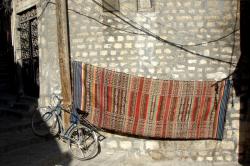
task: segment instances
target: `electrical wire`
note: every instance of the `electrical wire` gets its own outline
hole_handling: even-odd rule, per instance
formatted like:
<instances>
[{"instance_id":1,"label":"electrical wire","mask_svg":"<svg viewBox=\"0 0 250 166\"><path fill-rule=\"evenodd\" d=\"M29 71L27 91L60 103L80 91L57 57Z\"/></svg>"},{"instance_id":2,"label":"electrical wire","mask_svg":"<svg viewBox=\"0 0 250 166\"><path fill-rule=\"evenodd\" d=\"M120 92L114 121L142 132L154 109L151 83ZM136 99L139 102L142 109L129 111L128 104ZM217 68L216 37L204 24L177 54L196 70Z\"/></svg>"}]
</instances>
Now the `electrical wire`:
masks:
<instances>
[{"instance_id":1,"label":"electrical wire","mask_svg":"<svg viewBox=\"0 0 250 166\"><path fill-rule=\"evenodd\" d=\"M214 86L219 83L223 81L228 79L234 75L234 70L232 73L231 69L232 71L232 65L230 65L229 68L229 72L228 76L218 81L216 81L216 83L211 86ZM236 42L235 33L233 36L233 43L231 55L230 61L232 64L233 58L233 57L235 49ZM237 5L236 3L237 9L235 14L235 18L234 31L236 31L237 24L238 20L238 13L239 7L239 3L237 0ZM234 105L233 97L233 92L232 95L232 108Z\"/></svg>"},{"instance_id":2,"label":"electrical wire","mask_svg":"<svg viewBox=\"0 0 250 166\"><path fill-rule=\"evenodd\" d=\"M175 47L179 49L194 55L212 60L217 61L235 66L235 63L230 62L215 58L206 56L183 47L188 45L180 45L171 41L166 40L155 34L154 34L150 31L132 20L131 20L127 18L125 19L116 14L112 12L109 12L124 22L129 25L133 28L142 32L144 33L138 33L129 31L119 28L111 26L107 24L103 23L97 19L90 16L84 14L80 12L73 9L68 9L68 10L76 13L86 17L95 21L103 25L114 29L128 33L139 35L147 35L152 37L162 42L166 43L171 46ZM46 2L45 6L42 10L41 14L37 17L40 18L43 14L48 5L49 4L55 4L56 3L49 1ZM103 5L98 2L94 0L91 0L95 3L101 7L105 7ZM218 41L229 36L229 34L227 35L222 37L218 39L215 40ZM136 24L140 26L139 28L131 23L130 22L136 23ZM195 45L201 45L205 43L200 43ZM235 33L237 30L234 31L234 32ZM209 42L213 42L215 41L211 41ZM129 21L125 20L128 19Z\"/></svg>"},{"instance_id":3,"label":"electrical wire","mask_svg":"<svg viewBox=\"0 0 250 166\"><path fill-rule=\"evenodd\" d=\"M85 14L70 8L68 8L68 11L70 11L80 15L88 18L100 24L113 29L124 32L131 34L138 35L147 35L144 33L139 33L126 30L122 28L115 27L108 24L106 24L98 20L98 19ZM49 0L46 4L42 11L39 17L39 19L41 15L42 17L42 15L44 11L48 5L49 4L57 5L55 4L57 3L52 2Z\"/></svg>"},{"instance_id":4,"label":"electrical wire","mask_svg":"<svg viewBox=\"0 0 250 166\"><path fill-rule=\"evenodd\" d=\"M140 33L129 31L123 28L120 28L114 27L108 24L106 24L93 17L90 16L82 13L73 9L68 9L68 10L80 15L84 16L97 22L98 23L108 27L116 30L121 31L132 34L139 35L147 35L144 33ZM177 45L181 47L185 47L196 46L206 45L212 43L217 42L234 34L240 30L238 29L236 29L231 32L227 34L216 39L200 43L192 44L184 44L174 43ZM51 2L50 1L50 0L46 3L45 8L43 8L41 13L39 17L38 15L38 19L39 19L41 15L42 16L43 13L48 4L50 3L55 5L55 3ZM77 2L71 1L75 3ZM131 8L126 7L129 9ZM119 23L121 23L120 21Z\"/></svg>"},{"instance_id":5,"label":"electrical wire","mask_svg":"<svg viewBox=\"0 0 250 166\"><path fill-rule=\"evenodd\" d=\"M88 9L92 11L90 12L94 12L94 13L99 15L99 18L104 16L100 14L97 14L101 11L98 11L93 8L90 8L92 9ZM74 7L79 7L79 3L75 2L75 0L71 0L71 2L76 6ZM122 22L112 19L113 22L124 25L125 26L127 25L122 23ZM80 13L83 13L80 7L80 11L78 10ZM130 27L128 26L124 28L122 28L126 30L127 27Z\"/></svg>"},{"instance_id":6,"label":"electrical wire","mask_svg":"<svg viewBox=\"0 0 250 166\"><path fill-rule=\"evenodd\" d=\"M174 43L179 46L182 47L196 46L205 45L215 42L217 42L229 36L230 36L236 32L240 30L238 29L236 30L235 28L233 31L228 34L227 34L216 39L204 42L193 44L180 44L175 42L171 42ZM144 30L148 30L146 29L142 26L138 24L138 23L131 19L127 18L127 16L121 12L118 12L122 15L128 19L129 19L129 21L138 25L141 27L143 27ZM112 7L112 5L107 2L104 2L108 5L110 6L108 7ZM132 9L125 6L122 6L128 9ZM141 15L143 14L138 13Z\"/></svg>"},{"instance_id":7,"label":"electrical wire","mask_svg":"<svg viewBox=\"0 0 250 166\"><path fill-rule=\"evenodd\" d=\"M216 42L221 41L221 40L226 38L230 36L235 34L235 33L239 31L239 29L236 29L231 32L227 34L216 39L200 43L192 44L185 44L187 45L181 44L177 44L177 45L185 47L194 46L198 46L205 45Z\"/></svg>"},{"instance_id":8,"label":"electrical wire","mask_svg":"<svg viewBox=\"0 0 250 166\"><path fill-rule=\"evenodd\" d=\"M49 4L50 3L52 3L51 0L47 0L44 6L43 8L42 6L42 10L40 14L39 15L38 17L37 15L37 19L40 20L40 19L43 15L45 11Z\"/></svg>"},{"instance_id":9,"label":"electrical wire","mask_svg":"<svg viewBox=\"0 0 250 166\"><path fill-rule=\"evenodd\" d=\"M196 52L183 47L175 43L168 40L164 39L161 37L153 33L144 27L142 26L130 19L125 16L125 18L123 18L117 14L113 12L108 12L110 13L121 20L129 25L135 29L139 30L143 32L149 36L150 36L160 41L169 45L177 48L188 53L204 58L211 59L209 60L217 61L219 62L228 64L234 66L237 64L230 62L215 58L206 56ZM95 0L91 0L99 6L101 7L105 7L104 6ZM138 25L137 26L132 24L131 22L132 22ZM106 10L108 10L107 7ZM121 14L124 16L122 13ZM138 26L140 27L137 27Z\"/></svg>"},{"instance_id":10,"label":"electrical wire","mask_svg":"<svg viewBox=\"0 0 250 166\"><path fill-rule=\"evenodd\" d=\"M139 35L147 35L143 33L130 32L132 31L125 30L120 28L114 27L108 24L106 24L93 17L86 15L80 12L73 9L68 8L68 10L80 15L81 15L97 22L98 23L108 27L116 30L121 31L132 34Z\"/></svg>"},{"instance_id":11,"label":"electrical wire","mask_svg":"<svg viewBox=\"0 0 250 166\"><path fill-rule=\"evenodd\" d=\"M240 30L238 29L234 29L233 31L220 37L219 38L208 41L200 42L202 43L188 44L182 44L174 42L172 42L179 46L182 47L190 47L197 46L206 45L212 43L217 42L234 34L238 31ZM132 12L131 10L132 9L126 6L122 6L130 10L130 12ZM108 3L108 2L104 2L111 7L113 7L109 4ZM131 20L132 22L137 24L136 22L132 20L130 18L130 22ZM149 17L145 16L144 15L139 13L139 14L147 18ZM124 14L120 12L123 16L125 16ZM157 22L158 24L162 25L161 23ZM237 25L237 22L236 23Z\"/></svg>"},{"instance_id":12,"label":"electrical wire","mask_svg":"<svg viewBox=\"0 0 250 166\"><path fill-rule=\"evenodd\" d=\"M235 28L232 32L229 32L229 33L222 36L216 39L211 40L202 42L201 43L189 44L183 44L175 43L178 45L184 47L191 47L205 45L212 43L217 42L234 34L238 31L240 30ZM132 9L125 5L123 5L123 8L125 8L129 10L129 12L132 12ZM144 16L146 15L139 13L141 12L136 13L148 19L152 19L150 17ZM156 23L162 26L164 26L161 23L156 21ZM237 1L239 0L235 0ZM237 23L236 24L237 26Z\"/></svg>"}]
</instances>

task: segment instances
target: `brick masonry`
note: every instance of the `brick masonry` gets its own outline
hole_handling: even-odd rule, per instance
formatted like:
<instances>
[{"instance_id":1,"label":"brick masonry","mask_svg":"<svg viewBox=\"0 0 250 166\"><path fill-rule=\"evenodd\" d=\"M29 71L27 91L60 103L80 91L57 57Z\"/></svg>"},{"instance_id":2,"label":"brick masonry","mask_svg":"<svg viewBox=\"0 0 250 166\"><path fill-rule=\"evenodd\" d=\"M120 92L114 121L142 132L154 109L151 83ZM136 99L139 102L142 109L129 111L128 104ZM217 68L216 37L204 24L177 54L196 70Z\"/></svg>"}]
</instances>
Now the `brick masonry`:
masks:
<instances>
[{"instance_id":1,"label":"brick masonry","mask_svg":"<svg viewBox=\"0 0 250 166\"><path fill-rule=\"evenodd\" d=\"M143 32L133 28L110 13L106 12L91 0L69 0L69 20L71 51L71 59L81 61L114 70L136 75L154 78L164 79L187 80L218 80L227 76L234 68L228 64L194 55L186 52L162 42L151 36L145 35L138 35L116 30L121 29L135 33L143 33ZM204 44L208 41L216 39L233 31L237 9L237 0L185 0L153 0L153 10L137 12L137 4L135 0L120 0L120 12L116 12L117 16L125 17L131 23L141 28L143 27L162 38L179 44L188 45L199 43L204 43L196 47L187 46L185 48L209 57L220 59L224 61L231 61L232 48L233 44L233 35L214 43ZM239 136L240 103L238 98L231 98L229 103L233 100L234 108L230 103L228 107L224 137L222 141L209 140L191 141L157 140L140 139L136 138L107 133L102 133L107 137L102 143L102 148L115 149L130 151L139 155L147 155L156 160L166 159L167 160L189 160L215 162L234 162L238 160ZM48 96L52 93L60 93L60 80L58 64L57 49L55 5L50 3L39 20L40 85L40 105L48 104ZM239 47L239 32L235 33L236 45L232 59L235 64L237 62L240 54ZM38 1L37 5L39 12L46 5L45 1ZM23 1L20 1L20 7ZM107 27L111 26L115 28Z\"/></svg>"}]
</instances>

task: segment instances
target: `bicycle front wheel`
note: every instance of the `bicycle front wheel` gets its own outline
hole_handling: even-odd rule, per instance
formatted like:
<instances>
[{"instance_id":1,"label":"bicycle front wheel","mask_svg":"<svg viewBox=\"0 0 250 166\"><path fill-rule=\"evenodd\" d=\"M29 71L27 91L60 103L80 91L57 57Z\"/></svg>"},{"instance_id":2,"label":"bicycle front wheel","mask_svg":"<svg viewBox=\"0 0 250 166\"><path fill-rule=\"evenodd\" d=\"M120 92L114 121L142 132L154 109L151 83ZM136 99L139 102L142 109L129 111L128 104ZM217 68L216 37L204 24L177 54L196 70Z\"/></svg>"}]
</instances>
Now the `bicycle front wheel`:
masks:
<instances>
[{"instance_id":1,"label":"bicycle front wheel","mask_svg":"<svg viewBox=\"0 0 250 166\"><path fill-rule=\"evenodd\" d=\"M96 133L88 128L82 125L78 125L78 126L74 128L70 131L69 136L68 144L70 151L74 158L78 159L79 160L87 160L93 158L99 151L99 144Z\"/></svg>"},{"instance_id":2,"label":"bicycle front wheel","mask_svg":"<svg viewBox=\"0 0 250 166\"><path fill-rule=\"evenodd\" d=\"M33 116L32 114L31 124L32 130L35 135L40 136L53 136L57 135L59 131L59 127L58 122L56 115L52 113L50 108L46 107L42 108L40 108L34 111Z\"/></svg>"}]
</instances>

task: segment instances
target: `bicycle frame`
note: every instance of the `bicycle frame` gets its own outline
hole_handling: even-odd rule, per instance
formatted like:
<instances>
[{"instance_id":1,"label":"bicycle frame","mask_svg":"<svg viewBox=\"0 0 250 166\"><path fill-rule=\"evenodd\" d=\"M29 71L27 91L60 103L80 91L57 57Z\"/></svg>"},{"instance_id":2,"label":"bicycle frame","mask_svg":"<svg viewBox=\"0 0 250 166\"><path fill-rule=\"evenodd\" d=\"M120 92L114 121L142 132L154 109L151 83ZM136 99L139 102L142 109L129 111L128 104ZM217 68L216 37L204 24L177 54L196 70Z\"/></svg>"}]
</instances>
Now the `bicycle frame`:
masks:
<instances>
[{"instance_id":1,"label":"bicycle frame","mask_svg":"<svg viewBox=\"0 0 250 166\"><path fill-rule=\"evenodd\" d=\"M65 130L64 125L63 127L63 122L61 114L62 112L62 110L66 112L68 112L59 105L57 105L52 111L52 115L53 113L56 117L57 122L55 123L58 123L59 129L59 133L60 137L62 137L64 139L69 139L68 135L71 130L78 124L75 123L71 123L69 127ZM71 115L74 113L70 113Z\"/></svg>"},{"instance_id":2,"label":"bicycle frame","mask_svg":"<svg viewBox=\"0 0 250 166\"><path fill-rule=\"evenodd\" d=\"M62 132L64 136L65 135L70 131L70 129L74 127L74 125L78 125L76 124L80 122L80 121L79 117L72 112L69 112L61 107L61 101L62 101L58 96L54 94L54 96L58 101L57 105L56 106L53 110L54 111L59 122L59 128L60 126L59 131L61 135ZM61 114L62 110L66 112L70 113L71 116L74 116L74 118L77 118L76 123L71 123L71 124L67 130L65 132L65 128L64 130L63 126ZM91 124L85 117L81 118L83 125L84 125L93 131L99 134L99 135L103 135L99 133L99 129L100 130L104 131L103 130L98 128L92 124Z\"/></svg>"},{"instance_id":3,"label":"bicycle frame","mask_svg":"<svg viewBox=\"0 0 250 166\"><path fill-rule=\"evenodd\" d=\"M62 100L56 95L55 96L58 100L58 102L56 106L53 110L53 111L55 114L56 115L59 127L59 135L64 139L68 139L68 135L71 130L79 123L81 123L92 131L93 131L99 135L98 138L99 141L101 141L105 139L105 136L102 135L99 131L99 130L103 131L103 130L90 123L87 118L84 117L80 118L72 112L70 112L61 107L61 102ZM76 118L76 122L71 123L71 125L67 128L66 132L63 126L63 123L61 115L62 110L66 112L70 113L71 116L75 116L73 117Z\"/></svg>"}]
</instances>

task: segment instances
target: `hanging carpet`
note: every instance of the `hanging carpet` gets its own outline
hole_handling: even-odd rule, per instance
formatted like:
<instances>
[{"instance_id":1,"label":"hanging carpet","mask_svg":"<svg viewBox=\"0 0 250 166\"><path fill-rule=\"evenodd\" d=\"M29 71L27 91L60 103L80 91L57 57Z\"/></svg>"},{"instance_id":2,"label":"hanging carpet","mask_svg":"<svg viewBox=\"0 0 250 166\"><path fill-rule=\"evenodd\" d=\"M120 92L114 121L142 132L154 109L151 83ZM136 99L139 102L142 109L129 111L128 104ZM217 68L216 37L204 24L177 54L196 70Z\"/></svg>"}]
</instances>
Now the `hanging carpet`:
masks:
<instances>
[{"instance_id":1,"label":"hanging carpet","mask_svg":"<svg viewBox=\"0 0 250 166\"><path fill-rule=\"evenodd\" d=\"M227 80L215 84L215 81L185 81L163 80L140 77L113 71L80 62L73 62L73 78L74 106L89 112L88 120L98 127L121 133L146 137L178 139L222 139L224 127L226 111L231 82Z\"/></svg>"}]
</instances>

